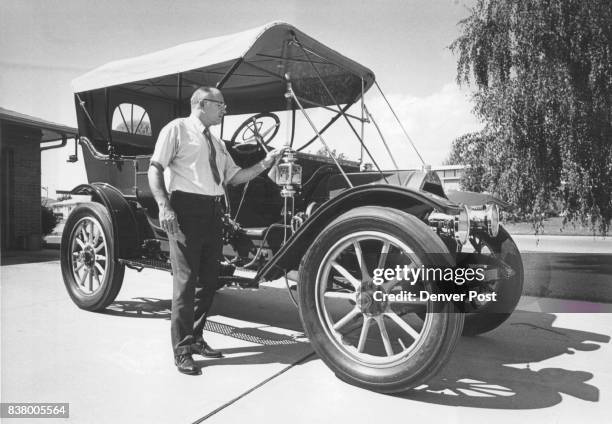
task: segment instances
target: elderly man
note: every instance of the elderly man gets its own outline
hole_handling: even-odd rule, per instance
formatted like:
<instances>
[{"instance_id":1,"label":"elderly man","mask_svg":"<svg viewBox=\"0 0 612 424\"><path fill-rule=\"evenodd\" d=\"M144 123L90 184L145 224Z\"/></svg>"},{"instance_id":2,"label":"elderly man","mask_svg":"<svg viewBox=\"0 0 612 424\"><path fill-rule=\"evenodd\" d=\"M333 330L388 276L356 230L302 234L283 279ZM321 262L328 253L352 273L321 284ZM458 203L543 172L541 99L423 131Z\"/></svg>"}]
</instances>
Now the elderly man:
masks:
<instances>
[{"instance_id":1,"label":"elderly man","mask_svg":"<svg viewBox=\"0 0 612 424\"><path fill-rule=\"evenodd\" d=\"M189 117L176 119L167 124L160 132L151 161L148 176L150 187L159 207L159 219L161 226L168 234L173 275L173 294L171 314L171 337L176 366L181 373L193 375L202 373L192 359L192 353L219 358L222 353L213 349L203 340L203 328L216 291L219 271L219 260L222 253L222 224L224 184L239 184L247 182L275 163L282 153L282 149L270 151L264 159L250 168L242 169L235 164L222 142L210 133L209 127L220 124L226 109L222 92L213 87L200 87L191 96L191 113ZM165 187L164 172L165 168L169 169L168 194Z\"/></svg>"}]
</instances>

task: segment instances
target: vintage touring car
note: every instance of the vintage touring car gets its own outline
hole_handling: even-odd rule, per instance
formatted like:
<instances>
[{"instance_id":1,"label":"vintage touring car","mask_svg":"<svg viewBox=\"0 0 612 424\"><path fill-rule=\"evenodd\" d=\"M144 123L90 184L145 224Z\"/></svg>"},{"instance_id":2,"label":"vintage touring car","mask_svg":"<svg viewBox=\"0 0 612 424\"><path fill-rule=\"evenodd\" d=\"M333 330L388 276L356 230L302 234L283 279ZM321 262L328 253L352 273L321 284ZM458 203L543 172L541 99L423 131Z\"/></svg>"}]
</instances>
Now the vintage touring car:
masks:
<instances>
[{"instance_id":1,"label":"vintage touring car","mask_svg":"<svg viewBox=\"0 0 612 424\"><path fill-rule=\"evenodd\" d=\"M437 175L425 166L416 170L381 170L372 153L373 141L364 142L364 127L373 125L379 135L378 145L395 161L384 135L365 103L365 94L374 86L386 102L372 71L285 23L274 23L241 33L198 41L134 58L109 63L73 80L79 135L89 183L75 187L69 192L90 196L91 201L76 208L67 219L62 239L61 266L66 288L73 301L82 309L97 311L111 305L121 288L125 269L154 268L171 271L166 233L159 227L158 210L148 185L147 172L157 136L164 124L189 112L189 96L197 86L217 86L223 92L229 111L219 131L237 165L247 167L262 159L272 140L288 149L271 175L262 174L247 184L227 188L221 282L252 287L296 271L299 312L305 332L319 356L342 380L377 391L396 392L415 387L434 375L446 362L461 334L477 335L499 326L514 309L521 294L523 279L522 261L513 240L499 224L496 199L476 194L449 199ZM427 278L410 281L395 277L374 281L375 270L456 267L460 265L484 270L485 279L460 285ZM345 147L350 135L364 155L363 161L339 160L331 149L328 129L338 120L346 122L347 133L339 143ZM494 293L497 300L432 301L433 296L409 301L398 294L466 292ZM317 127L311 117L317 110L330 113L328 121ZM319 155L304 152L314 142L319 142L328 154ZM231 117L241 117L245 120L227 137ZM296 130L296 114L309 130ZM68 161L78 161L77 145Z\"/></svg>"}]
</instances>

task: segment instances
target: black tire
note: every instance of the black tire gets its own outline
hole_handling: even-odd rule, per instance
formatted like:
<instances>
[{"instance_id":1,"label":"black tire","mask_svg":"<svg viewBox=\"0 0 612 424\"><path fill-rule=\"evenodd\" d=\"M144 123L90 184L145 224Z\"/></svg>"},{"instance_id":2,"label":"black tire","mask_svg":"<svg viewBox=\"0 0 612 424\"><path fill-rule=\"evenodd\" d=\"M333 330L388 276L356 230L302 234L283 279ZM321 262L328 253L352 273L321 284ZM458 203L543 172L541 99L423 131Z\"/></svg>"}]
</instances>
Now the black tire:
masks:
<instances>
[{"instance_id":1,"label":"black tire","mask_svg":"<svg viewBox=\"0 0 612 424\"><path fill-rule=\"evenodd\" d=\"M333 287L343 279L332 276L331 268L338 269L340 258L349 260L351 246L344 250L344 245L356 239L359 247L353 243L354 256L365 258L359 263L365 263L368 270L378 267L370 264L379 262L385 248L380 249L379 259L371 259L377 242L383 247L386 241L398 254L385 254L385 263L398 258L428 265L451 266L454 260L446 247L430 228L412 215L390 208L369 206L357 208L338 217L323 230L302 259L299 275L299 307L301 321L315 351L340 379L355 385L379 392L392 393L405 391L424 383L442 368L451 354L462 331L463 314L456 313L453 303L427 302L425 320L421 322L422 327L419 331L405 320L417 315L409 312L396 313L395 307L413 308L389 303L380 314L381 325L374 309L382 304L369 298L364 302L368 290L373 286L365 283L343 292L334 292ZM327 295L340 296L355 299L347 303L346 307L353 310L333 324L332 312L327 311L326 301ZM359 340L354 347L348 339L358 327L343 334L339 331L355 319L362 322ZM400 330L397 341L401 347L397 355L389 336L396 328L386 326L388 322ZM367 338L369 326L373 319L377 323L378 337ZM397 317L417 332L413 335L396 321ZM434 283L426 282L428 292L438 292ZM362 310L350 320L345 320L358 309ZM401 339L412 341L407 348ZM380 345L384 347L384 354L378 355L382 349ZM396 316L389 316L385 310ZM329 292L330 281L333 288ZM385 318L394 318L386 322ZM388 282L394 286L398 283Z\"/></svg>"},{"instance_id":2,"label":"black tire","mask_svg":"<svg viewBox=\"0 0 612 424\"><path fill-rule=\"evenodd\" d=\"M103 310L114 301L121 288L126 267L116 261L112 224L108 212L105 207L97 203L88 203L76 207L66 220L61 243L61 265L63 280L69 295L73 301L79 308L91 311Z\"/></svg>"},{"instance_id":3,"label":"black tire","mask_svg":"<svg viewBox=\"0 0 612 424\"><path fill-rule=\"evenodd\" d=\"M464 336L475 336L492 330L498 327L509 318L519 301L522 294L524 277L523 264L519 250L509 234L504 228L500 227L497 237L494 238L485 233L477 235L489 252L512 267L514 273L512 277L495 282L491 291L497 294L497 301L486 303L478 308L478 312L466 313L463 331Z\"/></svg>"}]
</instances>

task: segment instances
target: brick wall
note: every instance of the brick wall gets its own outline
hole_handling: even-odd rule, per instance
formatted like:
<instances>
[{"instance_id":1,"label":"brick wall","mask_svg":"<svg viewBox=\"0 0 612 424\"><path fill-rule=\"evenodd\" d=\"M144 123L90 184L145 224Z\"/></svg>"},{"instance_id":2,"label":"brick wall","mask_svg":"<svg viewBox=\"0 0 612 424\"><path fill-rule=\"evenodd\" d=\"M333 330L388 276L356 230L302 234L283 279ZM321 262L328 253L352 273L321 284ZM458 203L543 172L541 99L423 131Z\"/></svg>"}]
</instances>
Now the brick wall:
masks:
<instances>
[{"instance_id":1,"label":"brick wall","mask_svg":"<svg viewBox=\"0 0 612 424\"><path fill-rule=\"evenodd\" d=\"M9 204L2 206L4 221L3 229L8 232L3 238L6 244L6 248L18 249L22 248L35 249L40 249L41 227L41 215L40 208L41 198L40 143L41 131L3 122L1 133L2 153L2 166L10 166L10 170L3 172L3 179L8 178L8 181L2 181L2 191L8 190L1 198Z\"/></svg>"}]
</instances>

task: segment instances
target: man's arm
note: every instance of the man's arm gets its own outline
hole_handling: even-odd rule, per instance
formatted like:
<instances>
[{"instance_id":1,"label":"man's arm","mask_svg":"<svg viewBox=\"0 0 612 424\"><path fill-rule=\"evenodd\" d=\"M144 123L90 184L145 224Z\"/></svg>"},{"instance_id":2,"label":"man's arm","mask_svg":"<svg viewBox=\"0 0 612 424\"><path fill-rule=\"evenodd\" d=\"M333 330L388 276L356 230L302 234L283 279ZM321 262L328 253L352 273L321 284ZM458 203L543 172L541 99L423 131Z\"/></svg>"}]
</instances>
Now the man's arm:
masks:
<instances>
[{"instance_id":1,"label":"man's arm","mask_svg":"<svg viewBox=\"0 0 612 424\"><path fill-rule=\"evenodd\" d=\"M279 160L285 149L285 147L281 147L283 148L273 150L267 153L266 157L261 161L250 167L239 170L227 183L231 185L236 185L248 182L249 181L274 164L278 160Z\"/></svg>"},{"instance_id":2,"label":"man's arm","mask_svg":"<svg viewBox=\"0 0 612 424\"><path fill-rule=\"evenodd\" d=\"M157 162L152 162L148 172L148 180L151 191L158 205L159 211L159 222L163 230L172 235L178 234L179 230L178 223L175 212L170 205L169 198L165 188L165 183L163 173L163 168Z\"/></svg>"}]
</instances>

